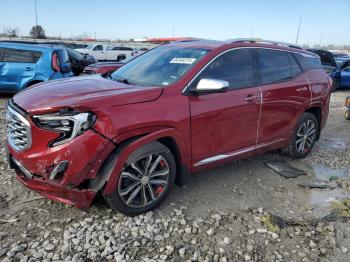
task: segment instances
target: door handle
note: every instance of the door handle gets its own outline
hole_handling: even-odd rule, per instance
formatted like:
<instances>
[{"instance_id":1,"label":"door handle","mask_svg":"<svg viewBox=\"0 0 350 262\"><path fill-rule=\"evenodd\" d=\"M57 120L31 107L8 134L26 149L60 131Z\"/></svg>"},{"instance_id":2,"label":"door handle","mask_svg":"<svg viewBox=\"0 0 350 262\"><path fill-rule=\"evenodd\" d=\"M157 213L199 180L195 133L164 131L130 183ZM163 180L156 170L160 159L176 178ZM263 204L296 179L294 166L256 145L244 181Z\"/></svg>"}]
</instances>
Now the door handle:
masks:
<instances>
[{"instance_id":1,"label":"door handle","mask_svg":"<svg viewBox=\"0 0 350 262\"><path fill-rule=\"evenodd\" d=\"M33 71L34 69L30 67L26 67L25 70L28 71Z\"/></svg>"},{"instance_id":2,"label":"door handle","mask_svg":"<svg viewBox=\"0 0 350 262\"><path fill-rule=\"evenodd\" d=\"M248 102L252 102L257 100L261 97L254 95L249 95L245 97L244 100Z\"/></svg>"},{"instance_id":3,"label":"door handle","mask_svg":"<svg viewBox=\"0 0 350 262\"><path fill-rule=\"evenodd\" d=\"M302 92L307 91L308 88L306 87L300 87L302 88L297 88L296 91L298 92Z\"/></svg>"}]
</instances>

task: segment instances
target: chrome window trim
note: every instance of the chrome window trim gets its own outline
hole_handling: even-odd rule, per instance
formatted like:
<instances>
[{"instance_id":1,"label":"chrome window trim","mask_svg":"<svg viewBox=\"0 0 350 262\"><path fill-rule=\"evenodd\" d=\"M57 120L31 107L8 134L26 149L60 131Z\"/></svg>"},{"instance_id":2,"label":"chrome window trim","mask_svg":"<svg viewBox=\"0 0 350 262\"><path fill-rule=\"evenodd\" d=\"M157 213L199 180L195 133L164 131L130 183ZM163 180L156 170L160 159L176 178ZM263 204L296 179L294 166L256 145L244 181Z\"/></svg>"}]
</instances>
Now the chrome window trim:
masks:
<instances>
[{"instance_id":1,"label":"chrome window trim","mask_svg":"<svg viewBox=\"0 0 350 262\"><path fill-rule=\"evenodd\" d=\"M187 85L183 88L182 93L184 95L189 87L198 76L215 60L222 55L223 55L228 52L239 49L266 49L279 51L293 53L300 54L304 56L313 56L305 53L296 51L279 49L278 48L262 47L235 47L226 50L218 54L207 63L191 80ZM263 84L257 84L259 85L254 85L256 86L260 86ZM248 88L250 87L246 87L244 88ZM234 90L236 89L231 89Z\"/></svg>"},{"instance_id":2,"label":"chrome window trim","mask_svg":"<svg viewBox=\"0 0 350 262\"><path fill-rule=\"evenodd\" d=\"M23 149L18 149L16 145L15 146L12 140L8 134L8 126L7 128L7 132L8 140L9 144L15 151L20 152L24 151L30 148L32 144L32 138L31 127L29 121L22 115L17 112L8 105L7 107L7 111L19 118L22 123L26 126L27 136L27 143L26 147L22 148Z\"/></svg>"}]
</instances>

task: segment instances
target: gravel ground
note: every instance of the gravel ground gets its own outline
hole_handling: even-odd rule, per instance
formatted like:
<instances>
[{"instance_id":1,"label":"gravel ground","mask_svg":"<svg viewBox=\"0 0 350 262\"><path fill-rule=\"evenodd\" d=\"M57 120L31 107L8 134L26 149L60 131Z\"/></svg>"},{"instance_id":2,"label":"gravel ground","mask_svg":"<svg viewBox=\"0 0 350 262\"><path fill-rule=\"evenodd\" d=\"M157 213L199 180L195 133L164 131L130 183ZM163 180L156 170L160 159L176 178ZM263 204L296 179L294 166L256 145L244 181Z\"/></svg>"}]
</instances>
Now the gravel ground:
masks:
<instances>
[{"instance_id":1,"label":"gravel ground","mask_svg":"<svg viewBox=\"0 0 350 262\"><path fill-rule=\"evenodd\" d=\"M350 164L350 152L349 122L344 120L343 113L345 96L350 95L350 91L339 91L332 96L329 120L320 140L309 157L296 161L275 152L228 164L193 175L186 187L176 187L159 210L131 218L112 211L98 198L89 210L79 210L73 207L43 199L37 194L26 189L15 179L13 171L7 168L4 146L0 150L0 261L222 261L349 261L350 253L350 184L349 180ZM264 162L273 160L285 161L291 165L305 171L307 175L292 179L283 178L266 166ZM8 98L1 98L0 103L0 139L4 145L5 138L4 104ZM299 184L316 182L328 186L323 189L301 188Z\"/></svg>"}]
</instances>

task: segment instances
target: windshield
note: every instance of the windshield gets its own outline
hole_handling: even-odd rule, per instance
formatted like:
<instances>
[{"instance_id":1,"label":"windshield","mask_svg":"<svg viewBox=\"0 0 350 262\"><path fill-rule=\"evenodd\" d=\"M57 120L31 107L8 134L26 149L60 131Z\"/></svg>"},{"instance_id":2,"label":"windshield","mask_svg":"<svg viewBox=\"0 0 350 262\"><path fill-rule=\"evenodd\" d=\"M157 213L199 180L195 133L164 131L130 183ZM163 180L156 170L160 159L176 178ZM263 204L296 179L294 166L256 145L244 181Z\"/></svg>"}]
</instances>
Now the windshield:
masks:
<instances>
[{"instance_id":1,"label":"windshield","mask_svg":"<svg viewBox=\"0 0 350 262\"><path fill-rule=\"evenodd\" d=\"M85 49L92 49L94 45L90 44L86 46Z\"/></svg>"},{"instance_id":2,"label":"windshield","mask_svg":"<svg viewBox=\"0 0 350 262\"><path fill-rule=\"evenodd\" d=\"M111 77L113 80L140 86L166 86L175 83L190 69L208 53L211 49L178 47L164 46L150 51L134 59L113 73Z\"/></svg>"}]
</instances>

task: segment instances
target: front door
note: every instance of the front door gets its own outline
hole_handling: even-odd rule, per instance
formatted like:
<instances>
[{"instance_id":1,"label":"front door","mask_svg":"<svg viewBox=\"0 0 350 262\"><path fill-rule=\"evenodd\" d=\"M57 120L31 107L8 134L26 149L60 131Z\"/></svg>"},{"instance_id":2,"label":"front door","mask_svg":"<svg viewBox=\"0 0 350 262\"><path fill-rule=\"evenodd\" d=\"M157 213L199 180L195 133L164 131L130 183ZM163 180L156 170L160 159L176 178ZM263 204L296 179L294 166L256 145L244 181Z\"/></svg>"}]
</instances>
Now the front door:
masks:
<instances>
[{"instance_id":1,"label":"front door","mask_svg":"<svg viewBox=\"0 0 350 262\"><path fill-rule=\"evenodd\" d=\"M94 46L92 51L94 52L92 52L93 56L97 59L95 60L99 60L101 61L106 60L106 50L104 50L104 46L102 45L97 45L95 46Z\"/></svg>"},{"instance_id":2,"label":"front door","mask_svg":"<svg viewBox=\"0 0 350 262\"><path fill-rule=\"evenodd\" d=\"M208 78L213 79L224 80L229 83L229 88L227 92L221 93L198 95L189 96L191 117L191 125L192 157L194 166L198 166L211 163L219 160L238 156L242 153L253 152L256 144L258 124L261 102L260 98L261 94L260 89L257 85L257 78L252 53L250 49L234 49L223 53L218 57L205 68L196 78L189 87L197 85L200 79Z\"/></svg>"}]
</instances>

